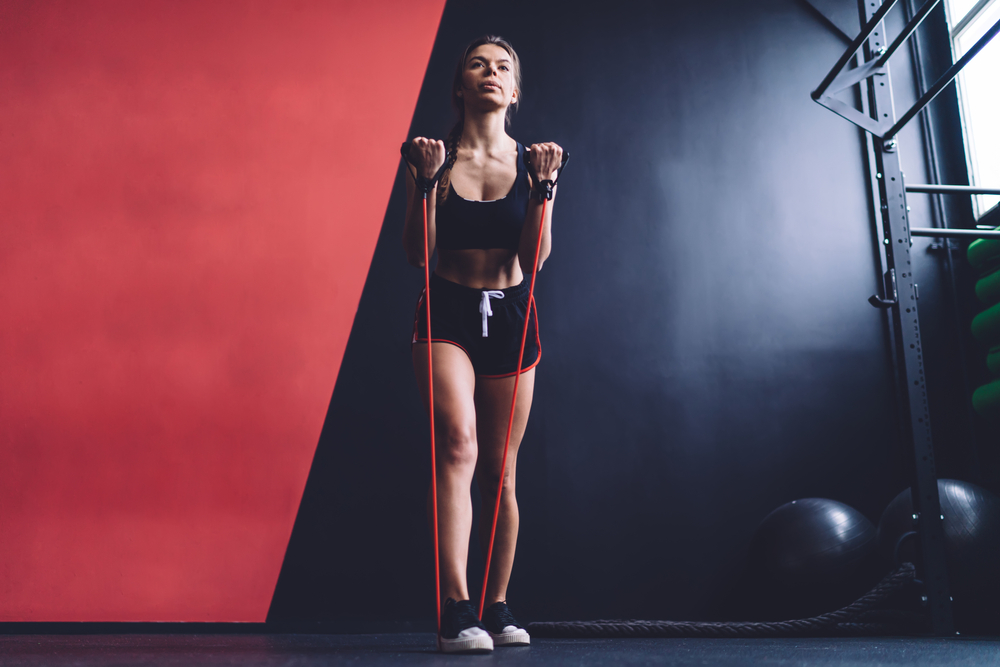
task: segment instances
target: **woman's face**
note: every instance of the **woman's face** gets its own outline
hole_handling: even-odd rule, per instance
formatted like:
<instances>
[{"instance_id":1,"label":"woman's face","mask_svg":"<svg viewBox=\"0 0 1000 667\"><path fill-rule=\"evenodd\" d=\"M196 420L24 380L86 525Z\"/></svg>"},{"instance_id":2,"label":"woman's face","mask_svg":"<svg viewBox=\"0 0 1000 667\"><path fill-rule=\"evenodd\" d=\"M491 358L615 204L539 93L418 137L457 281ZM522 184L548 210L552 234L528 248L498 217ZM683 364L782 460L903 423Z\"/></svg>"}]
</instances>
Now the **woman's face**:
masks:
<instances>
[{"instance_id":1,"label":"woman's face","mask_svg":"<svg viewBox=\"0 0 1000 667\"><path fill-rule=\"evenodd\" d=\"M512 60L509 53L502 47L492 44L484 44L473 50L466 60L462 78L462 87L457 93L467 105L471 104L484 109L505 108L518 98L515 89Z\"/></svg>"}]
</instances>

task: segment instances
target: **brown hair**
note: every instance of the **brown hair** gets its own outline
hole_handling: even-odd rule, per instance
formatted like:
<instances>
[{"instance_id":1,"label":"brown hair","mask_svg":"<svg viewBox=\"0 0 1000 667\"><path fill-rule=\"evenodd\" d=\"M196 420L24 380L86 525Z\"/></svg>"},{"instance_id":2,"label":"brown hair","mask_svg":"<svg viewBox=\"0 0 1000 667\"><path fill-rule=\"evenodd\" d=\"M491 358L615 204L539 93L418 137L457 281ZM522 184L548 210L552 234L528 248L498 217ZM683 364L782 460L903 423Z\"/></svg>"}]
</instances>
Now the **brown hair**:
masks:
<instances>
[{"instance_id":1,"label":"brown hair","mask_svg":"<svg viewBox=\"0 0 1000 667\"><path fill-rule=\"evenodd\" d=\"M465 49L457 64L452 84L451 101L453 107L458 115L458 119L445 139L446 150L448 155L449 167L442 176L438 189L438 203L442 204L446 200L450 181L450 165L454 163L454 157L461 139L464 126L465 112L464 102L457 92L461 90L464 70L471 52L482 45L491 44L501 47L511 56L514 85L518 98L507 107L505 121L509 127L513 115L521 98L521 71L519 58L510 43L502 37L491 35L484 35L472 41Z\"/></svg>"}]
</instances>

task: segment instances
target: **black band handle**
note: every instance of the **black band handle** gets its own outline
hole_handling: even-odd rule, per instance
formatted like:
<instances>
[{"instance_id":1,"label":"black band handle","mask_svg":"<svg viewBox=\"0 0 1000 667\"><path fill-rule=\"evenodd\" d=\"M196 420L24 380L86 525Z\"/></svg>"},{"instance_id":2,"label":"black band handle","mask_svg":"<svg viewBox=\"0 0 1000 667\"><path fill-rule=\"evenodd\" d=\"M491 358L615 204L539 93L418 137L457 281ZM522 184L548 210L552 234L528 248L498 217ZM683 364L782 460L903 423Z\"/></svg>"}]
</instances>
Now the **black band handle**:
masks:
<instances>
[{"instance_id":1,"label":"black band handle","mask_svg":"<svg viewBox=\"0 0 1000 667\"><path fill-rule=\"evenodd\" d=\"M444 173L448 169L454 164L455 158L454 153L447 154L445 161L435 175L431 178L427 178L422 175L417 168L409 159L409 152L412 145L412 141L407 141L402 144L400 149L401 155L404 161L408 166L413 167L412 175L416 184L417 189L423 194L424 198L436 187Z\"/></svg>"},{"instance_id":2,"label":"black band handle","mask_svg":"<svg viewBox=\"0 0 1000 667\"><path fill-rule=\"evenodd\" d=\"M568 162L570 155L568 151L563 151L561 163L557 171L556 178L552 180L547 179L539 181L537 173L535 173L535 186L532 191L531 196L538 199L552 200L554 193L554 188L558 181L562 171ZM528 168L532 167L530 159L530 153L526 151L525 156L525 163Z\"/></svg>"}]
</instances>

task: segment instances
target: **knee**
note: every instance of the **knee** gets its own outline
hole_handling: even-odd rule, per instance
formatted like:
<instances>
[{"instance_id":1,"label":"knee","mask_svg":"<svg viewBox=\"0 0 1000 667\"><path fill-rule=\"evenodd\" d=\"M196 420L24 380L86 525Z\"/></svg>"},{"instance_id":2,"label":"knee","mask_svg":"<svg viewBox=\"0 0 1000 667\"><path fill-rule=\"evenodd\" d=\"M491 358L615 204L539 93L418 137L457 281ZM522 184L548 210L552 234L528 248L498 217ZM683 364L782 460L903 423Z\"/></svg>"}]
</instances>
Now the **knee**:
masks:
<instances>
[{"instance_id":1,"label":"knee","mask_svg":"<svg viewBox=\"0 0 1000 667\"><path fill-rule=\"evenodd\" d=\"M485 471L480 477L479 484L491 497L495 496L501 480L500 469L496 468ZM503 475L503 498L513 498L515 489L514 476L509 466Z\"/></svg>"},{"instance_id":2,"label":"knee","mask_svg":"<svg viewBox=\"0 0 1000 667\"><path fill-rule=\"evenodd\" d=\"M439 450L438 454L439 464L445 466L454 468L471 469L475 467L478 453L477 442L474 428L453 427L444 429L438 444Z\"/></svg>"}]
</instances>

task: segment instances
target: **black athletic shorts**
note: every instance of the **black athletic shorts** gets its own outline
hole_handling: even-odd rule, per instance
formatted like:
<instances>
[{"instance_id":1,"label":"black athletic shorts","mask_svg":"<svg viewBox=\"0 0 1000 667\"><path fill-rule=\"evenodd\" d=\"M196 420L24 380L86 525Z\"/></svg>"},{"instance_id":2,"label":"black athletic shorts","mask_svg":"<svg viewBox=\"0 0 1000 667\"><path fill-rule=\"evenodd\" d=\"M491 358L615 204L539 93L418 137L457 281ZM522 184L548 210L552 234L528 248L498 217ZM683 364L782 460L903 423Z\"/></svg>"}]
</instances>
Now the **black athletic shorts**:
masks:
<instances>
[{"instance_id":1,"label":"black athletic shorts","mask_svg":"<svg viewBox=\"0 0 1000 667\"><path fill-rule=\"evenodd\" d=\"M476 376L493 377L511 376L515 374L529 296L529 284L526 278L521 284L502 290L486 290L468 287L431 274L430 280L431 302L431 329L432 341L450 343L464 350L470 359ZM522 372L534 367L540 359L541 349L537 323L537 307L532 302L524 353L521 368ZM423 289L417 303L411 344L427 340L426 308Z\"/></svg>"}]
</instances>

